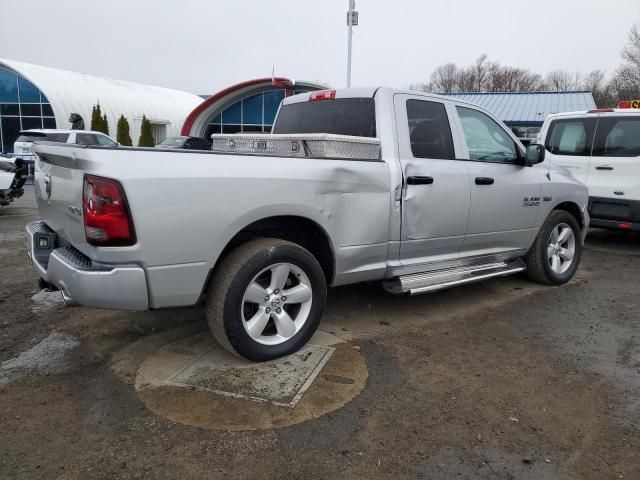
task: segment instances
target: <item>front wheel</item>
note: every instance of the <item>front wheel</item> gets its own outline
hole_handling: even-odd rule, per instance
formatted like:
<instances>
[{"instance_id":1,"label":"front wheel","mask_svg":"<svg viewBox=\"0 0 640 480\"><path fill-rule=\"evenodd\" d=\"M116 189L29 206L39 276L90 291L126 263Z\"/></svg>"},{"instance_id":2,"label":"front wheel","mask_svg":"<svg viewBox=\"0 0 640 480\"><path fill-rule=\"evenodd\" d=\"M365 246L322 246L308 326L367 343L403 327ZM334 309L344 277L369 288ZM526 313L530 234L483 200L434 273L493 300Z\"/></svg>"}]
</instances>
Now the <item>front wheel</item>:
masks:
<instances>
[{"instance_id":1,"label":"front wheel","mask_svg":"<svg viewBox=\"0 0 640 480\"><path fill-rule=\"evenodd\" d=\"M241 245L224 258L211 279L206 304L206 317L211 330L218 343L232 352L254 361L265 361L293 353L306 344L316 330L324 309L326 298L326 283L322 269L313 255L299 245L279 239L257 239Z\"/></svg>"},{"instance_id":2,"label":"front wheel","mask_svg":"<svg viewBox=\"0 0 640 480\"><path fill-rule=\"evenodd\" d=\"M581 231L575 218L569 212L558 210L551 212L545 221L536 238L533 245L526 258L527 274L530 279L537 282L550 285L559 285L567 282L572 278L576 271L580 261L582 250Z\"/></svg>"}]
</instances>

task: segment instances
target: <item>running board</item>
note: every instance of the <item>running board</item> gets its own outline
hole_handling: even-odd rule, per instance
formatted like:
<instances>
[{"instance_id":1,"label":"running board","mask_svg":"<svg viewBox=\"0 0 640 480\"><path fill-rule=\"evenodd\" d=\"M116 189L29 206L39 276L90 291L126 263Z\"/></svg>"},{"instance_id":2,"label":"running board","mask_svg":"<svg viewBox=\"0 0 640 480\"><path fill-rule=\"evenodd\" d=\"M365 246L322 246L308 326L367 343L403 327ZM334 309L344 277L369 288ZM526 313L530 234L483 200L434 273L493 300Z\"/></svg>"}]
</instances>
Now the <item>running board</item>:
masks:
<instances>
[{"instance_id":1,"label":"running board","mask_svg":"<svg viewBox=\"0 0 640 480\"><path fill-rule=\"evenodd\" d=\"M388 292L396 294L408 293L412 295L431 292L438 290L483 280L495 277L504 276L524 271L526 267L521 259L490 263L425 272L416 273L393 278L383 281L383 286Z\"/></svg>"}]
</instances>

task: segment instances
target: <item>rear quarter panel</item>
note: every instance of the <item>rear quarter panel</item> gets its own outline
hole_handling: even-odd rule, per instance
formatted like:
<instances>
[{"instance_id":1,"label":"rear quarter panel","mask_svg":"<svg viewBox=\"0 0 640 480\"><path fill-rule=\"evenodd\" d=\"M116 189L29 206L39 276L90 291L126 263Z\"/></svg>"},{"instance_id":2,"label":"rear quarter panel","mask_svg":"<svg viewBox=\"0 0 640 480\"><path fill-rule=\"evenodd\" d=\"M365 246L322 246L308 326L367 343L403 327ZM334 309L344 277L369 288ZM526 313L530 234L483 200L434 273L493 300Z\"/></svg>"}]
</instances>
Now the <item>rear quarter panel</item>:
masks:
<instances>
[{"instance_id":1,"label":"rear quarter panel","mask_svg":"<svg viewBox=\"0 0 640 480\"><path fill-rule=\"evenodd\" d=\"M336 283L362 273L365 277L375 270L384 271L387 251L390 201L389 170L386 163L378 162L308 159L213 154L208 152L178 152L150 149L89 149L74 149L78 164L84 170L77 170L70 175L88 173L118 179L125 189L139 242L134 247L96 248L79 239L72 243L90 257L106 263L134 263L146 266L152 287L152 303L154 307L194 303L218 257L227 244L240 230L257 220L282 215L303 217L314 221L326 231L336 258ZM56 217L65 206L61 204L52 212L44 214L45 220Z\"/></svg>"}]
</instances>

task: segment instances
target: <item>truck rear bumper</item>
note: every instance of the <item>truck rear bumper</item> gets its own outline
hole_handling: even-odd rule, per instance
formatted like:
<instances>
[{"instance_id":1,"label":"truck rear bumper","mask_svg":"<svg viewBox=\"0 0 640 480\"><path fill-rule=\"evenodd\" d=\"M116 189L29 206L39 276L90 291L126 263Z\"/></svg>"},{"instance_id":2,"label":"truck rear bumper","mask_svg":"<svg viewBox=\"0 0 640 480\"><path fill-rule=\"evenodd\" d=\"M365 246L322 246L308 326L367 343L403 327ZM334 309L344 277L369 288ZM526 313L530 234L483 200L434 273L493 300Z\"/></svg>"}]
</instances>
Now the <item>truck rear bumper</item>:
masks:
<instances>
[{"instance_id":1,"label":"truck rear bumper","mask_svg":"<svg viewBox=\"0 0 640 480\"><path fill-rule=\"evenodd\" d=\"M76 249L69 245L51 249L41 249L34 239L40 235L52 233L43 222L31 222L26 226L29 256L42 279L62 290L66 301L71 301L88 307L130 310L145 310L149 309L148 291L145 271L139 266L123 266L97 265Z\"/></svg>"}]
</instances>

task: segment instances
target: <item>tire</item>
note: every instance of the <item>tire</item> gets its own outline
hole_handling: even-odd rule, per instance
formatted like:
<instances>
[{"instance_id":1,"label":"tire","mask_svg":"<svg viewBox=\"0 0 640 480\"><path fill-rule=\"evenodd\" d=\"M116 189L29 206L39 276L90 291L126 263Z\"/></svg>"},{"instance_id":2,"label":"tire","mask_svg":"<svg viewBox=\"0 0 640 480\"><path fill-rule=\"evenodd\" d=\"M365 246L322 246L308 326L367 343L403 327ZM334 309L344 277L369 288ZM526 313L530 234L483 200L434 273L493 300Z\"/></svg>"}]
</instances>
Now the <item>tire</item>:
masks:
<instances>
[{"instance_id":1,"label":"tire","mask_svg":"<svg viewBox=\"0 0 640 480\"><path fill-rule=\"evenodd\" d=\"M536 282L548 285L559 285L568 282L574 275L580 262L583 247L580 227L574 216L564 210L553 210L545 221L525 259L527 267L527 277ZM560 247L557 241L552 239L552 235L559 237L558 233L563 232L567 227L572 232L565 238L560 238ZM568 254L567 250L573 253L570 260L567 260ZM568 236L572 235L573 243ZM559 257L554 260L554 256Z\"/></svg>"},{"instance_id":2,"label":"tire","mask_svg":"<svg viewBox=\"0 0 640 480\"><path fill-rule=\"evenodd\" d=\"M209 284L205 306L207 322L214 337L220 345L231 352L253 361L266 361L293 353L305 345L316 330L324 310L326 299L326 283L323 271L315 257L300 245L278 239L265 238L250 241L238 247L225 257L215 271Z\"/></svg>"}]
</instances>

